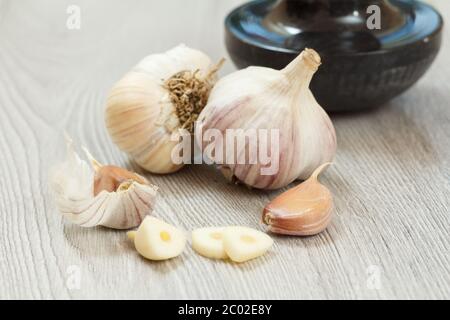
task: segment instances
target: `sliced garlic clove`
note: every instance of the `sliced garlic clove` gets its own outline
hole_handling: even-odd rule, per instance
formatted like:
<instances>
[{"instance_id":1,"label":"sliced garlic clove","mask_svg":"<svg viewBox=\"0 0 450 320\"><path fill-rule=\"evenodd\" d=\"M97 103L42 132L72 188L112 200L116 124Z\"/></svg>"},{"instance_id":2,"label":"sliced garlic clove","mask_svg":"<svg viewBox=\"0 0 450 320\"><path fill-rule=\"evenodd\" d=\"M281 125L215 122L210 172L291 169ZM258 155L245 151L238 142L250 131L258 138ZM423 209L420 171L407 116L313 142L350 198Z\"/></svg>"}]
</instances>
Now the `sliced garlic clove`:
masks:
<instances>
[{"instance_id":1,"label":"sliced garlic clove","mask_svg":"<svg viewBox=\"0 0 450 320\"><path fill-rule=\"evenodd\" d=\"M228 257L225 251L222 239L225 228L219 227L209 227L207 228L203 228L197 229L192 232L192 246L195 251L201 255L209 258L216 259L225 259Z\"/></svg>"},{"instance_id":2,"label":"sliced garlic clove","mask_svg":"<svg viewBox=\"0 0 450 320\"><path fill-rule=\"evenodd\" d=\"M145 178L121 168L110 166L103 166L91 156L86 149L87 157L91 160L92 168L88 165L86 161L82 160L74 150L72 140L66 136L68 156L66 161L54 168L50 176L50 185L55 197L57 207L64 217L73 223L85 227L94 227L99 225L116 229L129 229L138 226L146 216L153 211L157 193L157 187L148 183Z\"/></svg>"},{"instance_id":3,"label":"sliced garlic clove","mask_svg":"<svg viewBox=\"0 0 450 320\"><path fill-rule=\"evenodd\" d=\"M147 216L139 227L134 236L134 242L136 250L144 257L151 260L164 260L176 257L182 253L184 249L186 241L186 237L182 231L163 221L153 217Z\"/></svg>"},{"instance_id":4,"label":"sliced garlic clove","mask_svg":"<svg viewBox=\"0 0 450 320\"><path fill-rule=\"evenodd\" d=\"M266 234L257 230L246 227L235 226L226 228L223 233L223 242L225 251L229 258L236 262L244 262L263 255L273 244L273 240Z\"/></svg>"},{"instance_id":5,"label":"sliced garlic clove","mask_svg":"<svg viewBox=\"0 0 450 320\"><path fill-rule=\"evenodd\" d=\"M136 231L131 231L127 232L127 235L128 239L134 242L135 237L136 235Z\"/></svg>"},{"instance_id":6,"label":"sliced garlic clove","mask_svg":"<svg viewBox=\"0 0 450 320\"><path fill-rule=\"evenodd\" d=\"M326 163L316 169L309 179L295 187L283 193L270 202L264 209L263 214L263 220L269 227L269 231L276 233L288 235L307 236L317 234L325 230L331 220L333 205L332 196L329 190L323 185L318 182L318 176L330 163Z\"/></svg>"}]
</instances>

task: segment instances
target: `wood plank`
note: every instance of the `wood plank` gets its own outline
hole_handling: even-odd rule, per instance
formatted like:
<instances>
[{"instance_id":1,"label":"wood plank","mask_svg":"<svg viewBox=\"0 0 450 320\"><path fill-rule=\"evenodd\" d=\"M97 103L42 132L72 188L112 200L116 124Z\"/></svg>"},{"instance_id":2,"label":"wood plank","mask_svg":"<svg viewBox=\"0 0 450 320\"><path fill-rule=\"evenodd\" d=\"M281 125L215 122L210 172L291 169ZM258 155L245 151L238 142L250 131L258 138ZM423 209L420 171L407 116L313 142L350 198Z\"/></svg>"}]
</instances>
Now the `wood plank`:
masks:
<instances>
[{"instance_id":1,"label":"wood plank","mask_svg":"<svg viewBox=\"0 0 450 320\"><path fill-rule=\"evenodd\" d=\"M275 299L374 298L448 298L450 294L449 252L450 198L450 111L448 104L450 93L449 34L445 33L444 46L436 62L424 78L410 90L381 109L364 113L332 116L338 135L339 147L336 163L322 177L335 195L335 216L329 229L321 235L307 238L277 237L272 251L263 258L240 265L208 260L197 255L189 247L181 257L167 262L153 263L140 258L127 242L124 233L103 228L83 229L63 221L55 207L47 185L48 169L64 156L63 130L67 130L77 141L87 146L99 160L138 169L109 139L103 123L103 108L107 91L116 80L145 55L165 50L181 42L208 52L215 61L225 55L222 21L226 13L242 1L175 0L159 1L38 1L0 1L0 190L0 298L61 298L148 298L152 299L269 298ZM261 211L266 202L280 192L256 191L228 184L213 167L191 166L171 176L146 176L161 188L156 215L187 230L208 225L246 225L263 230L259 222ZM81 30L68 30L66 9L70 3L81 7ZM446 18L450 20L450 2L433 1ZM80 289L73 289L70 282L74 269L81 272ZM382 287L378 290L367 285L379 269ZM228 73L235 69L229 62L221 73Z\"/></svg>"}]
</instances>

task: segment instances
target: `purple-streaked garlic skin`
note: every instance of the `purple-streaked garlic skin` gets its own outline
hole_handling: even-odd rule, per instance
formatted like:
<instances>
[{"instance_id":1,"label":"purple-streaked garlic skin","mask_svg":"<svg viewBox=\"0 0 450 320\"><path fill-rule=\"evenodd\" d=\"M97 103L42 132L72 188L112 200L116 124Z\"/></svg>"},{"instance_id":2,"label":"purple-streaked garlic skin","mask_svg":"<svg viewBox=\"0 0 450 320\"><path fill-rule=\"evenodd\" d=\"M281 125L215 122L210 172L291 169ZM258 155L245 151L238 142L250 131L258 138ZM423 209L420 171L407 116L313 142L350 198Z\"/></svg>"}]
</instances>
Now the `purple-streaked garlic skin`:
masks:
<instances>
[{"instance_id":1,"label":"purple-streaked garlic skin","mask_svg":"<svg viewBox=\"0 0 450 320\"><path fill-rule=\"evenodd\" d=\"M135 173L116 166L104 166L94 159L88 150L84 149L91 166L76 153L71 139L66 136L67 150L67 159L53 168L50 175L50 186L55 198L55 202L61 214L72 223L84 227L91 227L102 226L115 229L129 229L140 225L143 219L153 211L155 205L158 188L150 183L143 177Z\"/></svg>"},{"instance_id":2,"label":"purple-streaked garlic skin","mask_svg":"<svg viewBox=\"0 0 450 320\"><path fill-rule=\"evenodd\" d=\"M220 159L214 156L211 160L220 165L227 176L249 186L260 189L279 189L298 179L305 180L323 163L332 161L336 152L336 134L330 118L317 102L309 89L309 84L320 63L320 58L315 51L307 49L282 71L260 67L251 67L233 73L219 80L211 92L208 103L199 116L196 137L198 144L206 148L211 142L204 135L208 129L217 129L222 135L225 142L229 133L229 129L242 129L244 134L254 129L259 133L266 129L269 142L264 154L268 154L269 149L273 151L273 160L278 163L278 170L270 174L263 174L261 169L265 167L258 157L257 163L249 163L248 158L252 146L249 141L234 150L224 150L226 157ZM279 141L272 142L270 138L271 129L279 132ZM263 140L257 135L257 145L261 148ZM223 161L231 158L238 159L241 161Z\"/></svg>"},{"instance_id":3,"label":"purple-streaked garlic skin","mask_svg":"<svg viewBox=\"0 0 450 320\"><path fill-rule=\"evenodd\" d=\"M264 223L268 225L271 232L285 235L308 236L317 234L325 230L332 219L333 203L331 192L323 185L318 182L317 178L320 173L328 164L328 163L318 168L309 179L295 187L288 190L271 201L264 209L262 218Z\"/></svg>"},{"instance_id":4,"label":"purple-streaked garlic skin","mask_svg":"<svg viewBox=\"0 0 450 320\"><path fill-rule=\"evenodd\" d=\"M310 236L318 234L324 231L329 224L332 218L332 214L333 206L330 206L328 210L322 212L314 218L310 216L318 213L311 213L309 218L305 215L309 215L303 210L303 212L299 212L290 216L285 216L282 214L276 214L270 211L270 209L265 209L263 216L263 220L268 226L268 231L279 234L297 236Z\"/></svg>"}]
</instances>

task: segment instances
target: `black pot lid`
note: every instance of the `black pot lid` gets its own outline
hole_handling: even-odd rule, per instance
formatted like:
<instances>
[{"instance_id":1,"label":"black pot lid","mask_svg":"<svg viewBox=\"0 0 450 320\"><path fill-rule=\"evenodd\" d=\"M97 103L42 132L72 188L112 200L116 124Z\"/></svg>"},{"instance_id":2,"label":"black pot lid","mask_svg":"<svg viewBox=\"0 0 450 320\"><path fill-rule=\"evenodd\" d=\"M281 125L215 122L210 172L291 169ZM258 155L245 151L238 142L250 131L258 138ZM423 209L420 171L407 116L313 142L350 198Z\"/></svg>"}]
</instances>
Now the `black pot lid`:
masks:
<instances>
[{"instance_id":1,"label":"black pot lid","mask_svg":"<svg viewBox=\"0 0 450 320\"><path fill-rule=\"evenodd\" d=\"M441 30L443 23L442 18L438 12L430 6L418 1L399 0L381 1L382 19L381 29L369 30L366 25L366 20L371 14L366 13L366 7L362 8L348 7L344 11L340 6L338 11L329 7L312 7L314 1L305 6L299 1L256 0L241 6L230 13L226 20L227 31L242 42L267 50L288 53L297 53L305 47L312 47L322 54L331 55L342 55L377 54L400 49L405 50L410 45L415 46L418 42L427 41Z\"/></svg>"}]
</instances>

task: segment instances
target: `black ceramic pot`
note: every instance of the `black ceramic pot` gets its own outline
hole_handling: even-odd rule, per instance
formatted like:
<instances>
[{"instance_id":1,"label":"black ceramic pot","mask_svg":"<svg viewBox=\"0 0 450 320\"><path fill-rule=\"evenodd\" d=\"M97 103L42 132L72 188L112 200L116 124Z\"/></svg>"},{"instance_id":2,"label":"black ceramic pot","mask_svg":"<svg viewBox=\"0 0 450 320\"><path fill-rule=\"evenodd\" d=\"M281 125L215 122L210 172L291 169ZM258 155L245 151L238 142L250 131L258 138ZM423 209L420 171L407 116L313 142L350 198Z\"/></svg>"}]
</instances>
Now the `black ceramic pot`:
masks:
<instances>
[{"instance_id":1,"label":"black ceramic pot","mask_svg":"<svg viewBox=\"0 0 450 320\"><path fill-rule=\"evenodd\" d=\"M421 2L410 0L256 0L239 7L229 14L226 20L226 45L233 62L240 68L257 65L281 69L296 57L306 46L318 51L322 58L322 65L313 80L311 88L319 103L328 111L344 111L359 110L379 106L408 89L424 74L435 58L440 48L443 23L442 17L431 7ZM377 5L380 10L380 25L376 26L376 11L366 12L370 5ZM366 23L370 16L370 25L370 29Z\"/></svg>"}]
</instances>

